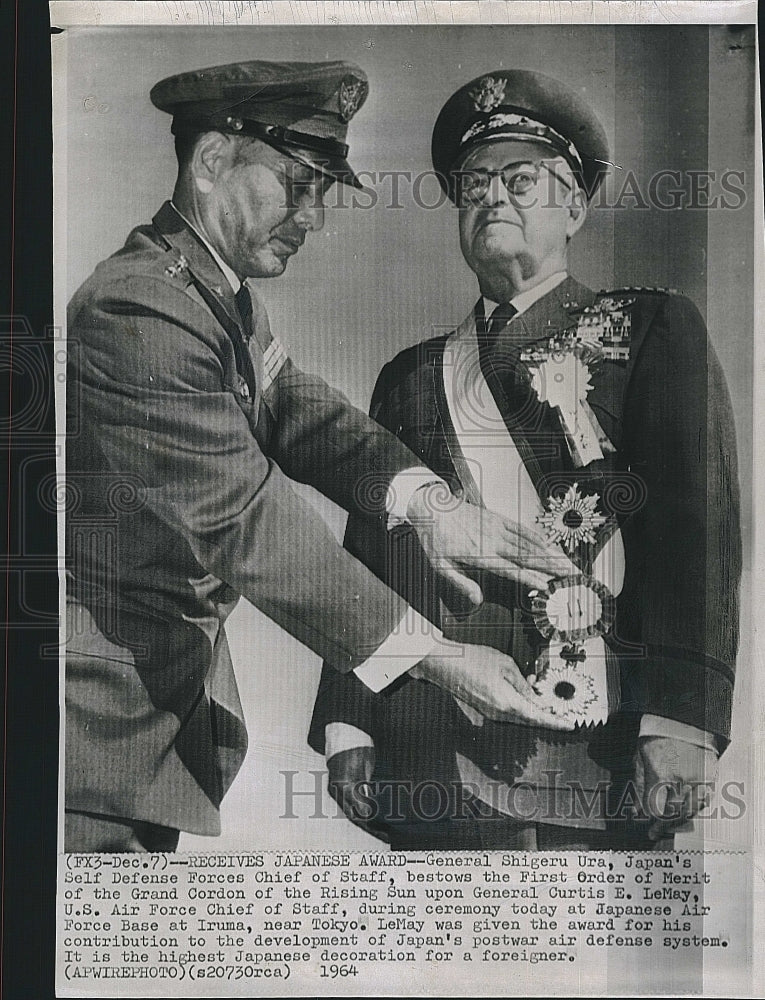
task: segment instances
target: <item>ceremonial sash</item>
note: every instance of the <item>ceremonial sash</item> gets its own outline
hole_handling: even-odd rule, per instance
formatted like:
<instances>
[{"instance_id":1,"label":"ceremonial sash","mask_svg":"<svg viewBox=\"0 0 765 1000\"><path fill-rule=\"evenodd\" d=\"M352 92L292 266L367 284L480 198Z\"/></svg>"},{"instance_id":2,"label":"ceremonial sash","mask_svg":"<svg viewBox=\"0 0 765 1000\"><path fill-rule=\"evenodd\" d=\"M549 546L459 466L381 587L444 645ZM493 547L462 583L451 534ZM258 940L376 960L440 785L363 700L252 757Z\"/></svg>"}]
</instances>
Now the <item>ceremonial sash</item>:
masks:
<instances>
[{"instance_id":1,"label":"ceremonial sash","mask_svg":"<svg viewBox=\"0 0 765 1000\"><path fill-rule=\"evenodd\" d=\"M624 574L624 550L618 526L597 512L596 501L570 488L565 496L542 501L481 371L475 322L472 314L447 341L443 359L443 380L447 405L460 453L459 472L469 498L497 514L553 538L560 527L562 546L571 559L570 582L559 581L543 594L529 597L543 637L549 633L536 664L537 678L531 678L542 704L574 726L605 722L609 713L609 662L614 670L613 655L598 632L608 630L600 614L621 590ZM579 659L565 658L572 643L558 634L565 625L590 625L596 631L575 643ZM580 557L574 562L577 533L587 544L587 566ZM476 725L483 721L472 708L460 705ZM582 522L570 531L564 522L568 511L570 524L578 519Z\"/></svg>"}]
</instances>

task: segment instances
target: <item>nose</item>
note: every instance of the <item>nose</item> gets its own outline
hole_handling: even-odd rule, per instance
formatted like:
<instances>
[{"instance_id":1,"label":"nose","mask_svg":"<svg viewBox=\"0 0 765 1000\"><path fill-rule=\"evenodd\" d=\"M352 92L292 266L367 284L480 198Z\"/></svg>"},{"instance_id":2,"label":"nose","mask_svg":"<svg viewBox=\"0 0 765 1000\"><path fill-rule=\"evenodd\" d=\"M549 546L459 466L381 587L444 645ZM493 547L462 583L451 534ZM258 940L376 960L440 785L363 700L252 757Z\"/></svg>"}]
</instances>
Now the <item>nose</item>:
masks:
<instances>
[{"instance_id":1,"label":"nose","mask_svg":"<svg viewBox=\"0 0 765 1000\"><path fill-rule=\"evenodd\" d=\"M306 231L317 232L323 228L325 219L325 207L322 196L318 191L313 191L300 198L294 220L299 227Z\"/></svg>"},{"instance_id":2,"label":"nose","mask_svg":"<svg viewBox=\"0 0 765 1000\"><path fill-rule=\"evenodd\" d=\"M509 193L499 173L491 173L489 184L483 199L484 204L488 206L501 205L510 203Z\"/></svg>"}]
</instances>

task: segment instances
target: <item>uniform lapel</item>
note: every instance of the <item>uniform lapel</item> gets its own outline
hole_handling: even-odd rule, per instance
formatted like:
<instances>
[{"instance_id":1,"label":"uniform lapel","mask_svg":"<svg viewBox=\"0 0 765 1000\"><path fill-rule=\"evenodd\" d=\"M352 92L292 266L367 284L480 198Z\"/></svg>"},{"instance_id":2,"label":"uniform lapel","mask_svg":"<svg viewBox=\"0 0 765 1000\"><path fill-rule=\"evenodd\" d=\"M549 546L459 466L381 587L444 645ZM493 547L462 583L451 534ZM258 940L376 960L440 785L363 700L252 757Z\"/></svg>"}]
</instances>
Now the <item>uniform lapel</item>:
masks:
<instances>
[{"instance_id":1,"label":"uniform lapel","mask_svg":"<svg viewBox=\"0 0 765 1000\"><path fill-rule=\"evenodd\" d=\"M260 393L256 370L248 343L250 330L245 329L243 319L237 306L234 292L225 276L207 249L170 202L166 202L152 220L155 229L166 248L177 253L176 266L187 272L192 282L214 316L232 340L236 356L238 371L248 385L250 395L258 408Z\"/></svg>"},{"instance_id":2,"label":"uniform lapel","mask_svg":"<svg viewBox=\"0 0 765 1000\"><path fill-rule=\"evenodd\" d=\"M573 310L591 305L595 298L594 292L569 277L508 323L498 335L488 354L485 366L486 380L505 424L515 443L540 497L545 501L549 492L549 478L551 474L574 470L569 450L558 416L548 405L541 403L531 385L527 365L519 358L528 345L549 338L574 325Z\"/></svg>"},{"instance_id":3,"label":"uniform lapel","mask_svg":"<svg viewBox=\"0 0 765 1000\"><path fill-rule=\"evenodd\" d=\"M166 202L152 220L156 230L173 249L182 257L191 276L201 293L205 290L208 294L204 296L210 306L221 323L230 334L232 326L241 336L245 334L236 304L234 291L211 255L199 239L169 202Z\"/></svg>"},{"instance_id":4,"label":"uniform lapel","mask_svg":"<svg viewBox=\"0 0 765 1000\"><path fill-rule=\"evenodd\" d=\"M495 353L500 354L525 346L541 339L546 339L570 327L574 322L571 314L574 309L587 307L593 303L596 296L592 291L569 276L562 282L531 305L528 309L517 316L498 334L493 349Z\"/></svg>"}]
</instances>

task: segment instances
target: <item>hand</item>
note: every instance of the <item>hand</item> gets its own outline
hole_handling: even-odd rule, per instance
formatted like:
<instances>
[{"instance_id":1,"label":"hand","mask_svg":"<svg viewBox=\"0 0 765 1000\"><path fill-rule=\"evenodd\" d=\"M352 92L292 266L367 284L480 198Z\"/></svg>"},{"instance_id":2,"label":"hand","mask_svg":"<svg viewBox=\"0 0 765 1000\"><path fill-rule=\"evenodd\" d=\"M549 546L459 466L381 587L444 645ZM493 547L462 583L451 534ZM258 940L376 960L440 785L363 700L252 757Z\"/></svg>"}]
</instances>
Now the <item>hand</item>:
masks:
<instances>
[{"instance_id":1,"label":"hand","mask_svg":"<svg viewBox=\"0 0 765 1000\"><path fill-rule=\"evenodd\" d=\"M652 736L639 739L635 763L635 777L636 789L645 815L653 819L647 834L651 840L659 840L670 836L708 804L717 768L717 755L715 751L673 738Z\"/></svg>"},{"instance_id":2,"label":"hand","mask_svg":"<svg viewBox=\"0 0 765 1000\"><path fill-rule=\"evenodd\" d=\"M437 684L462 701L472 706L489 719L570 731L574 728L573 724L563 721L549 710L541 707L539 700L530 683L523 676L512 658L490 647L456 643L443 639L436 650L410 670L410 676Z\"/></svg>"},{"instance_id":3,"label":"hand","mask_svg":"<svg viewBox=\"0 0 765 1000\"><path fill-rule=\"evenodd\" d=\"M342 809L346 817L357 826L379 839L388 840L382 829L374 820L374 807L370 801L372 794L371 780L374 771L375 759L374 747L364 746L345 750L335 754L327 760L329 793Z\"/></svg>"},{"instance_id":4,"label":"hand","mask_svg":"<svg viewBox=\"0 0 765 1000\"><path fill-rule=\"evenodd\" d=\"M415 490L408 507L407 518L417 532L423 550L440 574L476 607L482 602L482 593L479 584L464 574L466 569L486 569L501 577L517 581L533 589L545 589L550 579L578 572L577 568L559 547L550 545L541 534L479 506L463 502L448 510L440 510L430 501L432 487Z\"/></svg>"}]
</instances>

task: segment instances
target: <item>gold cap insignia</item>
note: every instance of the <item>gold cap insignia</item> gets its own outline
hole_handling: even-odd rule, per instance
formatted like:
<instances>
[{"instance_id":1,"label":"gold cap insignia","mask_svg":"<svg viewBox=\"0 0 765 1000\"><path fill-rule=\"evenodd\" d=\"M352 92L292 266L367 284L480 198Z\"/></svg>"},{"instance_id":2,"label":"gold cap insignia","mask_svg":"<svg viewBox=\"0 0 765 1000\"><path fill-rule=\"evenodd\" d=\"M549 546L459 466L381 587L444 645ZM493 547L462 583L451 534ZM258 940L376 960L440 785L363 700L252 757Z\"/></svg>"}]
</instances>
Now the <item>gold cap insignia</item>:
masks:
<instances>
[{"instance_id":1,"label":"gold cap insignia","mask_svg":"<svg viewBox=\"0 0 765 1000\"><path fill-rule=\"evenodd\" d=\"M352 77L348 77L341 82L339 94L339 109L341 118L346 122L350 121L365 99L367 95L368 87L365 81Z\"/></svg>"},{"instance_id":2,"label":"gold cap insignia","mask_svg":"<svg viewBox=\"0 0 765 1000\"><path fill-rule=\"evenodd\" d=\"M496 79L491 76L486 76L480 80L479 84L468 93L473 103L475 110L482 112L487 112L491 111L503 102L505 93L506 81L501 79Z\"/></svg>"}]
</instances>

